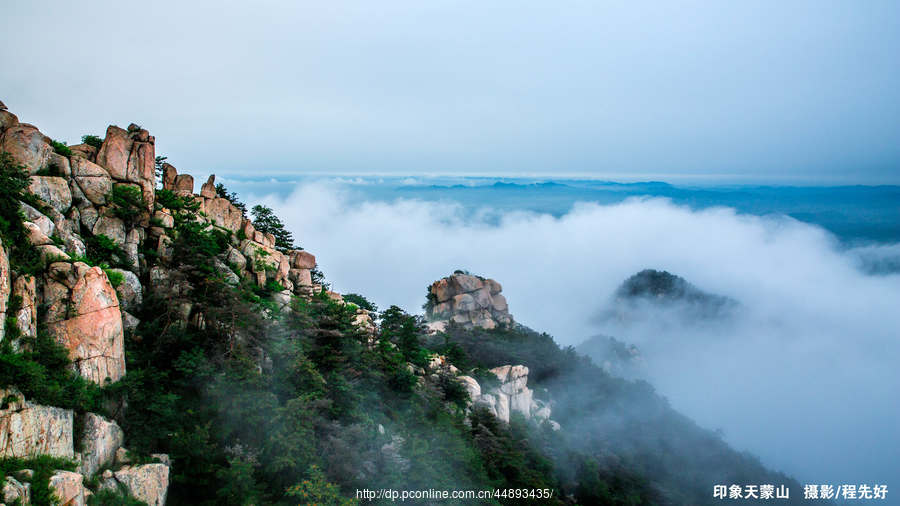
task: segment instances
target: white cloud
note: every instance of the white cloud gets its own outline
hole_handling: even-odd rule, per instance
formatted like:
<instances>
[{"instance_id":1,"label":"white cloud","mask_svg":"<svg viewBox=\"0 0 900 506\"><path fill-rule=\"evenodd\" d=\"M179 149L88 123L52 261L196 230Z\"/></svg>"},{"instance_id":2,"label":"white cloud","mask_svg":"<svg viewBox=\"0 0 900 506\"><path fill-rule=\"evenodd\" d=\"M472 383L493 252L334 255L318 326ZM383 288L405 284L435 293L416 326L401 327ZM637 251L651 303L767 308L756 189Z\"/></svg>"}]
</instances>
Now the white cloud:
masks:
<instances>
[{"instance_id":1,"label":"white cloud","mask_svg":"<svg viewBox=\"0 0 900 506\"><path fill-rule=\"evenodd\" d=\"M741 215L726 207L695 211L658 199L634 199L615 205L579 204L561 218L525 212L503 214L495 226L468 214L456 203L398 200L390 203L366 201L348 187L316 183L300 185L288 199L264 198L289 225L299 242L316 255L322 269L338 291L364 293L381 307L396 304L418 313L428 283L461 268L501 281L515 319L538 330L550 332L562 344L576 344L594 333L605 332L640 346L647 360L650 380L680 409L708 428L721 427L734 446L755 452L769 465L815 482L863 482L898 478L890 462L900 462L900 444L895 428L900 421L897 401L900 276L870 276L859 270L857 255L841 252L833 238L823 230L788 218ZM623 279L644 268L666 269L709 292L730 296L742 304L741 316L730 322L712 325L671 326L655 321L632 327L597 326L595 315ZM498 216L487 209L482 216Z\"/></svg>"}]
</instances>

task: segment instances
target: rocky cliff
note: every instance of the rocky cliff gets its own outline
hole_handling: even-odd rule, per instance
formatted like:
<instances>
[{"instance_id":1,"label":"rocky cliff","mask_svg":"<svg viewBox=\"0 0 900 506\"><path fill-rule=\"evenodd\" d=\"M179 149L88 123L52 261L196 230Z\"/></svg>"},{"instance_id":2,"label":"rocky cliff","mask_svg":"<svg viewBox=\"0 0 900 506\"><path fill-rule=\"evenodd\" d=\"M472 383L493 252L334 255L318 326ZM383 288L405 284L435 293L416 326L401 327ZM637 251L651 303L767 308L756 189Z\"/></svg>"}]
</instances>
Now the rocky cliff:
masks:
<instances>
[{"instance_id":1,"label":"rocky cliff","mask_svg":"<svg viewBox=\"0 0 900 506\"><path fill-rule=\"evenodd\" d=\"M170 199L164 202L157 190L155 140L147 130L133 124L124 129L110 125L102 142L61 147L32 124L23 123L0 102L0 149L31 175L28 191L37 198L20 204L28 239L40 257L40 267L29 272L10 264L9 245L0 244L0 337L15 350L26 350L40 328L65 348L78 375L100 385L116 382L126 374L124 335L140 322L128 311L138 306L147 289L177 295L180 282L169 267L175 211L165 207L173 195L197 206L202 227L219 229L229 241L227 252L215 261L222 274L234 280L245 276L261 286L279 286L274 298L286 304L293 295L308 295L317 289L310 274L317 260L307 251L276 249L274 235L260 233L233 203L217 194L212 175L195 195L193 178L167 163L162 168L162 188ZM53 481L64 504L81 504L89 490L81 490L81 482L114 462L123 441L122 431L115 423L88 413L84 438L76 452L72 410L32 404L14 389L4 392L4 409L0 411L0 457L59 456L80 461L78 473L62 474ZM142 466L124 466L102 480L110 486L122 485L148 504L164 504L169 465L159 463ZM187 300L182 311L185 320L203 320ZM11 476L5 500L23 489ZM102 265L90 265L100 249L107 254Z\"/></svg>"},{"instance_id":2,"label":"rocky cliff","mask_svg":"<svg viewBox=\"0 0 900 506\"><path fill-rule=\"evenodd\" d=\"M436 281L430 286L426 306L426 318L433 330L443 330L449 322L468 328L477 327L488 329L513 326L514 320L508 309L507 301L502 294L502 286L494 280L458 271L452 275Z\"/></svg>"}]
</instances>

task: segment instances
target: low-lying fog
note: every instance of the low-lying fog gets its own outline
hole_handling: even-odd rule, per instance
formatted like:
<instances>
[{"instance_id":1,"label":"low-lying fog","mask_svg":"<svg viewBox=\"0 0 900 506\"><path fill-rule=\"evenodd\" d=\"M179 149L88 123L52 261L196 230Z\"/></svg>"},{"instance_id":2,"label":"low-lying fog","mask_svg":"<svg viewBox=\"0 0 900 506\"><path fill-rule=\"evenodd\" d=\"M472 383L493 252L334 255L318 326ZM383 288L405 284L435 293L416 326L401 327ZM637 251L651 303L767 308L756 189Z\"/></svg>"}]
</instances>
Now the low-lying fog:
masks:
<instances>
[{"instance_id":1,"label":"low-lying fog","mask_svg":"<svg viewBox=\"0 0 900 506\"><path fill-rule=\"evenodd\" d=\"M638 346L646 362L646 376L673 405L709 429L721 429L729 444L760 456L766 465L793 475L803 483L883 483L899 487L900 437L900 345L900 274L872 275L873 269L861 269L859 250L845 251L822 229L787 218L740 215L725 207L695 211L658 199L634 199L615 205L578 204L562 218L526 213L506 213L497 225L488 225L452 202L368 202L346 187L314 183L300 185L289 198L248 198L270 204L294 232L297 242L317 255L320 267L337 291L362 293L382 307L395 304L420 313L427 284L459 268L500 280L516 321L553 335L562 345L574 345L599 332ZM741 304L734 317L723 321L689 322L663 315L626 325L596 318L621 282L644 267L670 271L707 292L731 297ZM879 258L897 252L897 247L876 250Z\"/></svg>"}]
</instances>

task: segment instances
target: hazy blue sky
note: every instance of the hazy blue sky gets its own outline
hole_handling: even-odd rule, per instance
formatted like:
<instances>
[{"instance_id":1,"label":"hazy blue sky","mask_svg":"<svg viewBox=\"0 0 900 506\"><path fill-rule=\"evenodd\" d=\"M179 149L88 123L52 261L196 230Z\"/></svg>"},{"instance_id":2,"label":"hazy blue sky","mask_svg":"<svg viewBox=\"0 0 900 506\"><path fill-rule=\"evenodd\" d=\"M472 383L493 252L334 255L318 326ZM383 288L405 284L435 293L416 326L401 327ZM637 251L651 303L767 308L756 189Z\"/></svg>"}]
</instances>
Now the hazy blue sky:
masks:
<instances>
[{"instance_id":1,"label":"hazy blue sky","mask_svg":"<svg viewBox=\"0 0 900 506\"><path fill-rule=\"evenodd\" d=\"M83 133L102 133L107 124L138 122L158 137L158 151L184 170L239 174L267 172L533 174L579 174L626 179L676 179L687 176L730 181L900 183L900 1L595 2L455 2L434 0L391 2L163 2L4 2L0 47L0 99L24 121L39 125L50 136L76 143Z\"/></svg>"}]
</instances>

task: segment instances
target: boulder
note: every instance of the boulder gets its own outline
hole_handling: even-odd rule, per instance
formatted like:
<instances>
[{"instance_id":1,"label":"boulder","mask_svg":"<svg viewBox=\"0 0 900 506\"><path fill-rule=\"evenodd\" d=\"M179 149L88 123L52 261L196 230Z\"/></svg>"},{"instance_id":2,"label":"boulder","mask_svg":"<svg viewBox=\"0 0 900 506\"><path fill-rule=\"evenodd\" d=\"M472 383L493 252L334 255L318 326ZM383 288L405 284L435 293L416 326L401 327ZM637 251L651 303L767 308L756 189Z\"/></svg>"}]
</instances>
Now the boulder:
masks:
<instances>
[{"instance_id":1,"label":"boulder","mask_svg":"<svg viewBox=\"0 0 900 506\"><path fill-rule=\"evenodd\" d=\"M83 483L83 476L77 473L68 471L56 471L56 473L50 477L50 487L54 492L58 499L61 506L83 506L86 504L85 499L85 489Z\"/></svg>"},{"instance_id":2,"label":"boulder","mask_svg":"<svg viewBox=\"0 0 900 506\"><path fill-rule=\"evenodd\" d=\"M484 282L478 277L466 274L454 274L449 279L449 286L457 293L465 293L474 291L484 286Z\"/></svg>"},{"instance_id":3,"label":"boulder","mask_svg":"<svg viewBox=\"0 0 900 506\"><path fill-rule=\"evenodd\" d=\"M73 432L73 411L55 407L37 405L27 401L19 391L13 388L0 389L0 399L4 399L5 409L0 410L0 457L11 457L26 458L41 455L48 455L70 459L74 457Z\"/></svg>"},{"instance_id":4,"label":"boulder","mask_svg":"<svg viewBox=\"0 0 900 506\"><path fill-rule=\"evenodd\" d=\"M21 203L20 207L27 220L37 225L46 236L49 237L53 236L56 232L56 227L53 221L48 217L36 209L25 203Z\"/></svg>"},{"instance_id":5,"label":"boulder","mask_svg":"<svg viewBox=\"0 0 900 506\"><path fill-rule=\"evenodd\" d=\"M19 275L14 282L12 292L13 296L20 299L21 307L14 316L17 327L23 336L33 337L37 335L37 307L38 303L36 291L36 281L34 276L30 275Z\"/></svg>"},{"instance_id":6,"label":"boulder","mask_svg":"<svg viewBox=\"0 0 900 506\"><path fill-rule=\"evenodd\" d=\"M78 157L73 157L72 164L73 177L84 196L89 202L95 205L105 205L107 202L107 197L112 191L112 180L109 175L103 168L87 159Z\"/></svg>"},{"instance_id":7,"label":"boulder","mask_svg":"<svg viewBox=\"0 0 900 506\"><path fill-rule=\"evenodd\" d=\"M127 131L112 125L107 128L106 136L100 149L97 155L97 163L106 169L112 178L122 181L127 180L127 176L128 162L132 148L133 142Z\"/></svg>"},{"instance_id":8,"label":"boulder","mask_svg":"<svg viewBox=\"0 0 900 506\"><path fill-rule=\"evenodd\" d=\"M226 261L231 264L235 266L238 271L242 271L246 268L247 260L238 250L230 246L229 247L226 256Z\"/></svg>"},{"instance_id":9,"label":"boulder","mask_svg":"<svg viewBox=\"0 0 900 506\"><path fill-rule=\"evenodd\" d=\"M68 158L55 152L51 152L48 157L47 166L48 169L54 169L58 175L65 177L71 177L71 166Z\"/></svg>"},{"instance_id":10,"label":"boulder","mask_svg":"<svg viewBox=\"0 0 900 506\"><path fill-rule=\"evenodd\" d=\"M81 225L85 227L91 231L99 218L99 213L97 209L93 207L87 207L80 212L80 219Z\"/></svg>"},{"instance_id":11,"label":"boulder","mask_svg":"<svg viewBox=\"0 0 900 506\"><path fill-rule=\"evenodd\" d=\"M236 232L240 228L243 217L242 212L237 208L227 199L219 197L202 200L201 210L206 213L210 221L216 225L231 231Z\"/></svg>"},{"instance_id":12,"label":"boulder","mask_svg":"<svg viewBox=\"0 0 900 506\"><path fill-rule=\"evenodd\" d=\"M31 496L31 487L30 483L22 483L11 476L7 476L2 488L2 495L0 495L0 500L6 504L30 504Z\"/></svg>"},{"instance_id":13,"label":"boulder","mask_svg":"<svg viewBox=\"0 0 900 506\"><path fill-rule=\"evenodd\" d=\"M216 197L215 182L215 175L210 175L206 183L201 186L200 196L204 198L210 199L214 199Z\"/></svg>"},{"instance_id":14,"label":"boulder","mask_svg":"<svg viewBox=\"0 0 900 506\"><path fill-rule=\"evenodd\" d=\"M5 110L0 110L0 134L2 134L5 130L18 124L18 119L16 115ZM2 135L0 135L0 139L2 139Z\"/></svg>"},{"instance_id":15,"label":"boulder","mask_svg":"<svg viewBox=\"0 0 900 506\"><path fill-rule=\"evenodd\" d=\"M5 151L10 153L15 161L24 166L31 175L46 167L50 158L50 154L55 152L49 143L49 139L32 125L18 122L5 129L0 140L0 152Z\"/></svg>"},{"instance_id":16,"label":"boulder","mask_svg":"<svg viewBox=\"0 0 900 506\"><path fill-rule=\"evenodd\" d=\"M291 252L291 264L293 268L300 269L312 269L316 267L316 257L312 254L306 251L301 250Z\"/></svg>"},{"instance_id":17,"label":"boulder","mask_svg":"<svg viewBox=\"0 0 900 506\"><path fill-rule=\"evenodd\" d=\"M481 396L481 388L478 382L470 376L464 375L462 376L458 376L457 379L466 389L469 394L471 400L478 400Z\"/></svg>"},{"instance_id":18,"label":"boulder","mask_svg":"<svg viewBox=\"0 0 900 506\"><path fill-rule=\"evenodd\" d=\"M453 295L453 293L450 287L448 278L442 278L432 284L431 292L434 296L438 302L445 302L450 300Z\"/></svg>"},{"instance_id":19,"label":"boulder","mask_svg":"<svg viewBox=\"0 0 900 506\"><path fill-rule=\"evenodd\" d=\"M187 194L192 195L193 193L194 183L193 176L185 174L181 174L176 176L174 183L174 190L177 192L184 192Z\"/></svg>"},{"instance_id":20,"label":"boulder","mask_svg":"<svg viewBox=\"0 0 900 506\"><path fill-rule=\"evenodd\" d=\"M453 297L453 310L456 312L467 312L472 311L476 309L475 300L473 296L467 293L463 293Z\"/></svg>"},{"instance_id":21,"label":"boulder","mask_svg":"<svg viewBox=\"0 0 900 506\"><path fill-rule=\"evenodd\" d=\"M91 267L82 273L72 289L68 304L67 319L47 324L48 331L57 341L68 349L70 358L81 375L99 384L105 383L108 377L112 382L120 379L125 373L123 324L116 293L104 272L98 267Z\"/></svg>"},{"instance_id":22,"label":"boulder","mask_svg":"<svg viewBox=\"0 0 900 506\"><path fill-rule=\"evenodd\" d=\"M26 221L23 224L29 239L29 243L34 246L39 246L53 243L52 240L34 223Z\"/></svg>"},{"instance_id":23,"label":"boulder","mask_svg":"<svg viewBox=\"0 0 900 506\"><path fill-rule=\"evenodd\" d=\"M172 165L168 163L162 163L162 181L164 189L172 191L176 189L175 183L177 176L177 169Z\"/></svg>"},{"instance_id":24,"label":"boulder","mask_svg":"<svg viewBox=\"0 0 900 506\"><path fill-rule=\"evenodd\" d=\"M174 218L172 214L167 210L163 209L155 212L153 216L154 221L158 222L163 228L174 228Z\"/></svg>"},{"instance_id":25,"label":"boulder","mask_svg":"<svg viewBox=\"0 0 900 506\"><path fill-rule=\"evenodd\" d=\"M84 158L93 162L96 161L97 154L99 149L91 145L85 144L79 144L77 145L69 146L69 148L72 152L73 158L77 157Z\"/></svg>"},{"instance_id":26,"label":"boulder","mask_svg":"<svg viewBox=\"0 0 900 506\"><path fill-rule=\"evenodd\" d=\"M104 466L114 462L117 450L121 447L124 441L124 431L114 422L93 413L86 413L84 421L84 431L81 442L82 451L81 456L80 472L86 476L91 476Z\"/></svg>"},{"instance_id":27,"label":"boulder","mask_svg":"<svg viewBox=\"0 0 900 506\"><path fill-rule=\"evenodd\" d=\"M165 504L169 479L169 467L162 463L155 463L138 466L126 466L112 473L111 477L105 477L101 484L101 488L117 489L119 484L123 485L134 498L144 502L150 506L161 506Z\"/></svg>"},{"instance_id":28,"label":"boulder","mask_svg":"<svg viewBox=\"0 0 900 506\"><path fill-rule=\"evenodd\" d=\"M148 211L152 211L155 200L155 148L154 143L146 130L140 130L136 135L140 138L147 138L147 141L135 141L132 147L131 153L128 160L127 175L127 181L137 183L141 189L143 199L147 206Z\"/></svg>"},{"instance_id":29,"label":"boulder","mask_svg":"<svg viewBox=\"0 0 900 506\"><path fill-rule=\"evenodd\" d=\"M54 262L63 259L70 259L69 255L55 245L51 244L44 245L35 247L38 251L43 262Z\"/></svg>"},{"instance_id":30,"label":"boulder","mask_svg":"<svg viewBox=\"0 0 900 506\"><path fill-rule=\"evenodd\" d=\"M296 287L312 286L311 273L309 269L290 269L288 277L294 285Z\"/></svg>"},{"instance_id":31,"label":"boulder","mask_svg":"<svg viewBox=\"0 0 900 506\"><path fill-rule=\"evenodd\" d=\"M32 176L28 190L58 212L65 213L72 206L72 195L67 182L65 178L52 176Z\"/></svg>"},{"instance_id":32,"label":"boulder","mask_svg":"<svg viewBox=\"0 0 900 506\"><path fill-rule=\"evenodd\" d=\"M100 213L92 229L92 233L96 236L103 235L113 240L116 244L121 246L125 243L126 235L124 222L120 219L114 216L108 211Z\"/></svg>"},{"instance_id":33,"label":"boulder","mask_svg":"<svg viewBox=\"0 0 900 506\"><path fill-rule=\"evenodd\" d=\"M129 310L137 308L142 302L142 287L139 279L136 274L130 271L122 269L112 269L112 271L118 273L123 276L124 280L115 289L119 304L121 310Z\"/></svg>"},{"instance_id":34,"label":"boulder","mask_svg":"<svg viewBox=\"0 0 900 506\"><path fill-rule=\"evenodd\" d=\"M453 322L465 328L479 327L488 330L513 325L513 320L508 311L506 300L501 293L501 285L494 280L457 272L450 276L434 282L429 289L429 300L426 306L426 322ZM439 327L429 326L432 330Z\"/></svg>"}]
</instances>

